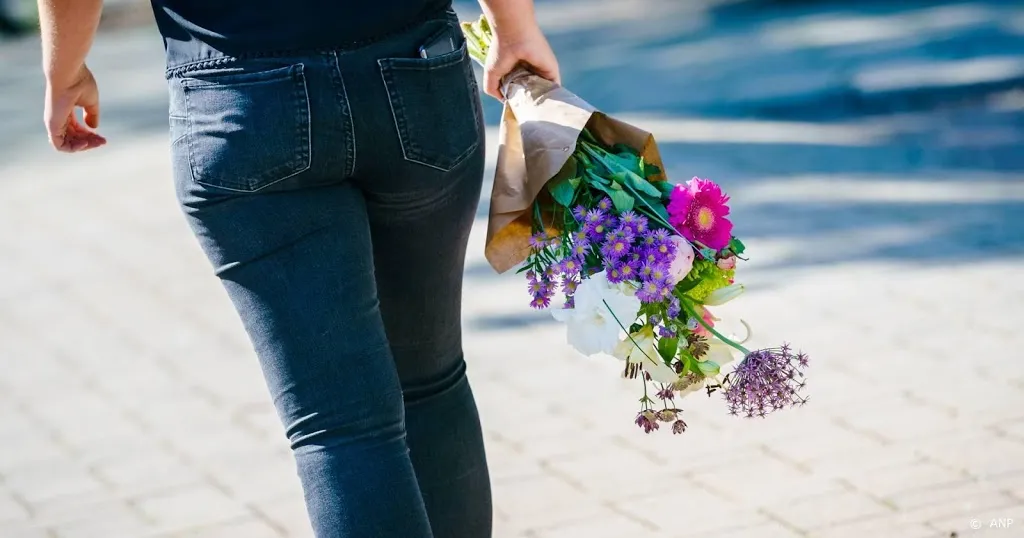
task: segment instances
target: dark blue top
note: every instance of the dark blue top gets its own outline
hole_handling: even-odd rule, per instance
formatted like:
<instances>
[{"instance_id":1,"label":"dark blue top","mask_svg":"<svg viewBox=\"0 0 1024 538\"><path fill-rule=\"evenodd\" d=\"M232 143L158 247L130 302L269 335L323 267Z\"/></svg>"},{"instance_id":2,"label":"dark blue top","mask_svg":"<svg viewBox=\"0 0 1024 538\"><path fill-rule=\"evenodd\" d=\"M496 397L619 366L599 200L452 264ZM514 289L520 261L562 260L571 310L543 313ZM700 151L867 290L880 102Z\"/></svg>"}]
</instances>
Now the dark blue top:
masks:
<instances>
[{"instance_id":1,"label":"dark blue top","mask_svg":"<svg viewBox=\"0 0 1024 538\"><path fill-rule=\"evenodd\" d=\"M451 0L151 0L158 26L168 48L189 48L188 43L201 43L227 54L236 54L328 48L350 48L379 39L412 26L434 13L449 8Z\"/></svg>"}]
</instances>

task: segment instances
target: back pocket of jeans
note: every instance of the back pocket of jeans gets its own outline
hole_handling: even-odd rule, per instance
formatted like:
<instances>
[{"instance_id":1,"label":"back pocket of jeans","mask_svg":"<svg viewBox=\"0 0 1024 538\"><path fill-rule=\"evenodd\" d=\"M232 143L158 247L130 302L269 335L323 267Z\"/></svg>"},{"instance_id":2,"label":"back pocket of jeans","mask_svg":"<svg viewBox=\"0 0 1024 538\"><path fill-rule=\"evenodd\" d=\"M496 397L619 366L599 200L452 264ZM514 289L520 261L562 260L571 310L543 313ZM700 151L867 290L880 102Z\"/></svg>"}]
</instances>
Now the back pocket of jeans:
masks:
<instances>
[{"instance_id":1,"label":"back pocket of jeans","mask_svg":"<svg viewBox=\"0 0 1024 538\"><path fill-rule=\"evenodd\" d=\"M453 169L475 150L480 142L478 123L479 100L465 42L459 35L460 46L452 52L429 58L387 58L378 60L382 76L387 89L395 124L405 159L445 171Z\"/></svg>"},{"instance_id":2,"label":"back pocket of jeans","mask_svg":"<svg viewBox=\"0 0 1024 538\"><path fill-rule=\"evenodd\" d=\"M239 192L254 192L310 169L311 157L309 100L302 63L268 70L212 72L181 79L185 100L186 134L189 165L195 182L205 185Z\"/></svg>"}]
</instances>

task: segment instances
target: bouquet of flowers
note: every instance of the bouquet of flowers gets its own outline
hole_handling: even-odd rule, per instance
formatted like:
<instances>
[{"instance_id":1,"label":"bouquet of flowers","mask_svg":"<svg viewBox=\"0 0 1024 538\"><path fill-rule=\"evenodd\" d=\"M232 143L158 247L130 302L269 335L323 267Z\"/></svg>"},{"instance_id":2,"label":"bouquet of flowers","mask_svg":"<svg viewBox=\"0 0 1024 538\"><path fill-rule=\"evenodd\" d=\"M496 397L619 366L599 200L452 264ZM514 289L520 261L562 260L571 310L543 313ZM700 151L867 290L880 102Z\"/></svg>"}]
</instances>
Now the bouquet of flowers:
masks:
<instances>
[{"instance_id":1,"label":"bouquet of flowers","mask_svg":"<svg viewBox=\"0 0 1024 538\"><path fill-rule=\"evenodd\" d=\"M727 196L715 182L695 177L682 185L668 182L652 135L601 113L560 86L521 69L510 74L502 84L506 100L500 130L501 144L492 194L486 255L499 273L518 265L528 282L533 308L548 309L558 293L564 301L551 314L567 325L568 343L584 355L608 354L624 361L623 375L644 385L636 422L647 434L668 423L673 433L682 433L688 427L674 401L696 391L723 394L730 414L755 418L808 400L801 393L809 357L786 346L751 351L743 346L751 330L742 338L728 337L715 328L718 319L708 310L738 297L745 288L735 280L736 267L746 247L732 232ZM462 23L469 53L482 64L492 38L486 18ZM734 360L737 351L742 357L732 371L723 374L722 367Z\"/></svg>"}]
</instances>

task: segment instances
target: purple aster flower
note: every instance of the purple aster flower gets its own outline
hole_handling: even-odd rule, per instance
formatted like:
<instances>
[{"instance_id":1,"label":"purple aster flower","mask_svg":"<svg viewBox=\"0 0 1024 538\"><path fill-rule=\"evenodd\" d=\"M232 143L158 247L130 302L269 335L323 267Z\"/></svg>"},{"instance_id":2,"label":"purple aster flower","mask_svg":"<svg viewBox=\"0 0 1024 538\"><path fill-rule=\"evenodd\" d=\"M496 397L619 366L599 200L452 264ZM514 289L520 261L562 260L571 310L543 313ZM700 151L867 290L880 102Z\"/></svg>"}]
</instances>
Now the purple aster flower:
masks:
<instances>
[{"instance_id":1,"label":"purple aster flower","mask_svg":"<svg viewBox=\"0 0 1024 538\"><path fill-rule=\"evenodd\" d=\"M597 204L597 208L603 211L609 211L613 206L612 202L609 197L603 197Z\"/></svg>"},{"instance_id":2,"label":"purple aster flower","mask_svg":"<svg viewBox=\"0 0 1024 538\"><path fill-rule=\"evenodd\" d=\"M663 229L659 229L654 231L654 236L658 244L668 243L670 235L667 230Z\"/></svg>"},{"instance_id":3,"label":"purple aster flower","mask_svg":"<svg viewBox=\"0 0 1024 538\"><path fill-rule=\"evenodd\" d=\"M568 295L574 294L579 284L579 280L577 280L575 276L572 276L563 280L562 285L563 292Z\"/></svg>"},{"instance_id":4,"label":"purple aster flower","mask_svg":"<svg viewBox=\"0 0 1024 538\"><path fill-rule=\"evenodd\" d=\"M615 284L621 283L625 279L622 273L620 264L611 264L606 269L606 274L607 278L610 283Z\"/></svg>"},{"instance_id":5,"label":"purple aster flower","mask_svg":"<svg viewBox=\"0 0 1024 538\"><path fill-rule=\"evenodd\" d=\"M534 271L527 272L528 280L528 290L533 298L530 305L535 308L546 308L550 302L550 300L555 291L552 280L546 274L541 274L539 278Z\"/></svg>"},{"instance_id":6,"label":"purple aster flower","mask_svg":"<svg viewBox=\"0 0 1024 538\"><path fill-rule=\"evenodd\" d=\"M672 297L672 298L667 309L667 316L673 319L678 318L681 312L681 307L680 300L676 297Z\"/></svg>"},{"instance_id":7,"label":"purple aster flower","mask_svg":"<svg viewBox=\"0 0 1024 538\"><path fill-rule=\"evenodd\" d=\"M646 232L649 230L649 222L647 217L639 215L634 226L634 232L638 234Z\"/></svg>"},{"instance_id":8,"label":"purple aster flower","mask_svg":"<svg viewBox=\"0 0 1024 538\"><path fill-rule=\"evenodd\" d=\"M542 233L536 233L530 237L529 242L530 247L538 250L543 249L546 245L545 235Z\"/></svg>"},{"instance_id":9,"label":"purple aster flower","mask_svg":"<svg viewBox=\"0 0 1024 538\"><path fill-rule=\"evenodd\" d=\"M542 309L547 308L550 304L550 297L545 295L537 296L531 301L530 306L536 309Z\"/></svg>"},{"instance_id":10,"label":"purple aster flower","mask_svg":"<svg viewBox=\"0 0 1024 538\"><path fill-rule=\"evenodd\" d=\"M640 268L638 272L641 279L646 282L656 282L660 288L669 286L668 281L668 269L664 264L658 263L644 263Z\"/></svg>"},{"instance_id":11,"label":"purple aster flower","mask_svg":"<svg viewBox=\"0 0 1024 538\"><path fill-rule=\"evenodd\" d=\"M575 243L572 248L572 255L577 261L582 263L582 261L589 253L592 247L587 243Z\"/></svg>"},{"instance_id":12,"label":"purple aster flower","mask_svg":"<svg viewBox=\"0 0 1024 538\"><path fill-rule=\"evenodd\" d=\"M670 262L675 256L675 251L676 249L675 244L670 241L666 241L664 242L660 242L653 246L649 247L649 251L653 253L658 257L659 261L665 261ZM664 231L659 229L659 232Z\"/></svg>"},{"instance_id":13,"label":"purple aster flower","mask_svg":"<svg viewBox=\"0 0 1024 538\"><path fill-rule=\"evenodd\" d=\"M657 242L657 237L653 231L647 231L642 233L641 238L641 244L646 247L652 247L656 246Z\"/></svg>"},{"instance_id":14,"label":"purple aster flower","mask_svg":"<svg viewBox=\"0 0 1024 538\"><path fill-rule=\"evenodd\" d=\"M539 295L543 293L545 289L545 285L542 281L534 277L528 277L528 290L531 295L535 296Z\"/></svg>"},{"instance_id":15,"label":"purple aster flower","mask_svg":"<svg viewBox=\"0 0 1024 538\"><path fill-rule=\"evenodd\" d=\"M748 353L733 372L726 377L724 394L731 414L737 415L743 413L746 417L765 416L773 411L796 405L805 403L808 399L798 393L805 387L803 368L807 368L808 356L801 352L793 354L787 344L779 348L763 349Z\"/></svg>"},{"instance_id":16,"label":"purple aster flower","mask_svg":"<svg viewBox=\"0 0 1024 538\"><path fill-rule=\"evenodd\" d=\"M643 411L638 414L635 423L645 431L645 433L650 433L655 430L659 429L659 425L655 413L651 411Z\"/></svg>"},{"instance_id":17,"label":"purple aster flower","mask_svg":"<svg viewBox=\"0 0 1024 538\"><path fill-rule=\"evenodd\" d=\"M627 232L621 230L619 231L606 234L605 242L601 250L602 255L610 259L619 259L631 253L632 241L632 236Z\"/></svg>"},{"instance_id":18,"label":"purple aster flower","mask_svg":"<svg viewBox=\"0 0 1024 538\"><path fill-rule=\"evenodd\" d=\"M588 222L585 227L588 234L588 238L592 241L599 241L614 229L615 221L614 217L610 216L606 216L604 219L596 223L592 223Z\"/></svg>"},{"instance_id":19,"label":"purple aster flower","mask_svg":"<svg viewBox=\"0 0 1024 538\"><path fill-rule=\"evenodd\" d=\"M631 210L622 213L619 218L619 229L628 231L634 235L637 231L637 221L641 217Z\"/></svg>"},{"instance_id":20,"label":"purple aster flower","mask_svg":"<svg viewBox=\"0 0 1024 538\"><path fill-rule=\"evenodd\" d=\"M574 232L571 236L571 241L574 245L581 244L585 244L589 243L589 238L587 234L586 230L581 230Z\"/></svg>"},{"instance_id":21,"label":"purple aster flower","mask_svg":"<svg viewBox=\"0 0 1024 538\"><path fill-rule=\"evenodd\" d=\"M624 262L619 265L619 270L622 276L623 280L632 280L636 278L637 274L637 270L635 265L631 262Z\"/></svg>"},{"instance_id":22,"label":"purple aster flower","mask_svg":"<svg viewBox=\"0 0 1024 538\"><path fill-rule=\"evenodd\" d=\"M581 205L579 205L574 208L572 213L576 221L582 223L585 219L587 213L587 209Z\"/></svg>"},{"instance_id":23,"label":"purple aster flower","mask_svg":"<svg viewBox=\"0 0 1024 538\"><path fill-rule=\"evenodd\" d=\"M559 265L560 273L569 276L578 274L582 268L582 264L574 257L564 258Z\"/></svg>"},{"instance_id":24,"label":"purple aster flower","mask_svg":"<svg viewBox=\"0 0 1024 538\"><path fill-rule=\"evenodd\" d=\"M648 280L643 282L639 289L636 292L636 296L642 303L650 303L658 301L660 287L656 281Z\"/></svg>"}]
</instances>

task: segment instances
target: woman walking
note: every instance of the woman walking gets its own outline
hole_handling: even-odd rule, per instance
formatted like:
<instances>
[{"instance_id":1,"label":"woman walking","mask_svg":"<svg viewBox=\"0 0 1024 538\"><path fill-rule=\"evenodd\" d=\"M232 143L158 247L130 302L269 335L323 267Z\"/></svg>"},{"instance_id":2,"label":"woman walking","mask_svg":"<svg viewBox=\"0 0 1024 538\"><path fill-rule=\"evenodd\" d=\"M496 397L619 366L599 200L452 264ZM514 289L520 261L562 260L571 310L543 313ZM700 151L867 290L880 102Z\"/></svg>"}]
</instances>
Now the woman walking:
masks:
<instances>
[{"instance_id":1,"label":"woman walking","mask_svg":"<svg viewBox=\"0 0 1024 538\"><path fill-rule=\"evenodd\" d=\"M466 244L479 198L484 158L483 125L478 94L458 22L447 0L153 0L154 13L165 44L173 174L181 208L247 329L292 450L317 538L474 538L490 536L492 511L489 479L477 409L465 374L461 338L461 287ZM98 24L102 0L39 0L46 76L45 124L53 147L70 153L106 144L100 133L98 88L84 61ZM536 23L531 0L481 0L497 35L484 77L486 92L497 97L499 79L520 62L557 81L558 64ZM84 126L74 114L84 108Z\"/></svg>"}]
</instances>

